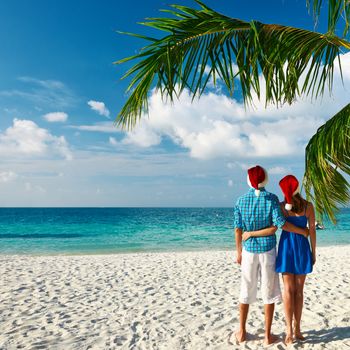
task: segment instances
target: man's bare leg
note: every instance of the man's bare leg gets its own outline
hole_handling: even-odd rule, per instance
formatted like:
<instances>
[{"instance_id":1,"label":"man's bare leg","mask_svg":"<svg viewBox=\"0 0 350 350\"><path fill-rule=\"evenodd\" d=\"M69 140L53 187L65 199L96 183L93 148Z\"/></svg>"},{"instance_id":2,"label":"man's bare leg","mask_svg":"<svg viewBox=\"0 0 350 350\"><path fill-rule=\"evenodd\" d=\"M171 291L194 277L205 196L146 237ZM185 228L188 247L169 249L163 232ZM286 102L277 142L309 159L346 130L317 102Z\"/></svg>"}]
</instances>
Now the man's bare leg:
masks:
<instances>
[{"instance_id":1,"label":"man's bare leg","mask_svg":"<svg viewBox=\"0 0 350 350\"><path fill-rule=\"evenodd\" d=\"M235 333L235 336L238 342L244 342L246 339L246 322L249 309L249 304L244 304L240 303L239 307L240 319L240 326L239 330Z\"/></svg>"},{"instance_id":2,"label":"man's bare leg","mask_svg":"<svg viewBox=\"0 0 350 350\"><path fill-rule=\"evenodd\" d=\"M264 345L268 345L274 343L277 339L277 337L271 334L271 329L274 312L274 308L275 304L274 303L272 304L265 304L264 308L265 314L265 334Z\"/></svg>"}]
</instances>

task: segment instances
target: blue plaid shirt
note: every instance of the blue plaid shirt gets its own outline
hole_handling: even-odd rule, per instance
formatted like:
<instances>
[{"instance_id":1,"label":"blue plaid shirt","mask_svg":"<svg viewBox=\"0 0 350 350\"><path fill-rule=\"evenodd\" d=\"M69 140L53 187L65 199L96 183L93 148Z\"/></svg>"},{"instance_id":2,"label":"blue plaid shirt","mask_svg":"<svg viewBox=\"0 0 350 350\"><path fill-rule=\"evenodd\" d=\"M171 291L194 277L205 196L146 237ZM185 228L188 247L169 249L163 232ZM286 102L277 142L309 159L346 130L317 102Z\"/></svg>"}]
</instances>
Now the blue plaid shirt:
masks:
<instances>
[{"instance_id":1,"label":"blue plaid shirt","mask_svg":"<svg viewBox=\"0 0 350 350\"><path fill-rule=\"evenodd\" d=\"M261 187L259 196L256 196L253 189L239 198L234 208L234 227L242 229L244 231L256 231L273 225L280 228L285 224L286 220L280 208L278 197L262 188ZM244 249L250 252L257 253L267 252L276 246L276 234L264 237L253 237L243 242Z\"/></svg>"}]
</instances>

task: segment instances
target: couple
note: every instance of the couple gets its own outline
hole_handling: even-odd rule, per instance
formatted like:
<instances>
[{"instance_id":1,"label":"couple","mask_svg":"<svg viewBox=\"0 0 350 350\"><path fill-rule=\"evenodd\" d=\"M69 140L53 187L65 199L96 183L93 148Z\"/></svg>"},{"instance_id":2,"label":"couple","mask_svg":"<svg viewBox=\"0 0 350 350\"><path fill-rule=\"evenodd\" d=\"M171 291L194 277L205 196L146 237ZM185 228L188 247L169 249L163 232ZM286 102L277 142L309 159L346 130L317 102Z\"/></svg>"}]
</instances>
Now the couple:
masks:
<instances>
[{"instance_id":1,"label":"couple","mask_svg":"<svg viewBox=\"0 0 350 350\"><path fill-rule=\"evenodd\" d=\"M241 288L239 300L240 326L235 335L238 342L246 341L246 322L250 304L256 301L258 279L260 278L260 286L265 312L265 334L264 345L272 344L278 339L271 334L271 327L274 311L274 304L281 300L281 294L278 273L282 273L284 288L283 294L286 324L286 331L285 344L292 344L294 339L304 340L300 327L303 304L303 289L306 275L312 271L312 267L316 260L316 246L315 215L313 205L302 198L300 193L298 180L292 175L287 175L279 183L285 198L284 203L279 203L277 196L265 190L268 179L267 171L258 165L248 170L247 182L251 188L249 192L239 198L234 209L234 221L237 252L237 261L241 266ZM276 258L276 233L277 227L283 229ZM308 239L310 234L311 248Z\"/></svg>"}]
</instances>

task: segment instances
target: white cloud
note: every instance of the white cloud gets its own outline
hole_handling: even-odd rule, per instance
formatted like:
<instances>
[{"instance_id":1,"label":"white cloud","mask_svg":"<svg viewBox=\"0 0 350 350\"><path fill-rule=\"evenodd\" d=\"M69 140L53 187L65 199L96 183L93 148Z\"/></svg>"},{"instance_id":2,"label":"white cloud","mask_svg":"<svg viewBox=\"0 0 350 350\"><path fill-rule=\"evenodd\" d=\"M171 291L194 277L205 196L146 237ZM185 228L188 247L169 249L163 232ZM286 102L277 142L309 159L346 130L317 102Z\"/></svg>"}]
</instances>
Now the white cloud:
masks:
<instances>
[{"instance_id":1,"label":"white cloud","mask_svg":"<svg viewBox=\"0 0 350 350\"><path fill-rule=\"evenodd\" d=\"M207 159L218 157L230 157L236 159L251 157L280 156L300 152L307 139L315 129L314 120L304 124L300 129L296 128L303 118L288 118L283 121L269 121L265 119L261 120L249 114L242 104L223 95L218 95L211 93L202 96L200 100L192 102L189 94L185 92L173 105L163 102L159 93L154 92L150 98L150 117L142 119L139 125L133 131L128 132L122 143L133 144L143 147L153 146L159 144L164 136L170 137L174 142L184 148L188 149L192 158ZM288 142L293 133L288 127L293 127L295 136L303 131L298 142L293 141L295 146L290 148Z\"/></svg>"},{"instance_id":2,"label":"white cloud","mask_svg":"<svg viewBox=\"0 0 350 350\"><path fill-rule=\"evenodd\" d=\"M35 187L35 190L41 193L45 193L48 191L43 187L38 185L38 186Z\"/></svg>"},{"instance_id":3,"label":"white cloud","mask_svg":"<svg viewBox=\"0 0 350 350\"><path fill-rule=\"evenodd\" d=\"M158 145L161 141L161 138L159 134L151 128L146 125L143 126L145 127L139 127L130 132L128 132L127 136L123 139L122 143L125 144L133 144L142 147L149 147L154 145Z\"/></svg>"},{"instance_id":4,"label":"white cloud","mask_svg":"<svg viewBox=\"0 0 350 350\"><path fill-rule=\"evenodd\" d=\"M109 117L110 113L106 106L105 106L104 102L94 101L95 100L91 100L87 102L89 103L88 104L91 108L91 109L95 111L101 115L108 117Z\"/></svg>"},{"instance_id":5,"label":"white cloud","mask_svg":"<svg viewBox=\"0 0 350 350\"><path fill-rule=\"evenodd\" d=\"M232 169L241 169L246 170L255 165L251 164L250 164L239 162L235 161L237 162L230 162L226 164L227 168Z\"/></svg>"},{"instance_id":6,"label":"white cloud","mask_svg":"<svg viewBox=\"0 0 350 350\"><path fill-rule=\"evenodd\" d=\"M83 131L97 132L112 133L116 133L120 132L115 125L111 122L99 122L101 123L97 123L90 125L72 125L68 127L74 129L75 129Z\"/></svg>"},{"instance_id":7,"label":"white cloud","mask_svg":"<svg viewBox=\"0 0 350 350\"><path fill-rule=\"evenodd\" d=\"M109 137L109 143L113 146L114 146L118 145L118 141L113 137Z\"/></svg>"},{"instance_id":8,"label":"white cloud","mask_svg":"<svg viewBox=\"0 0 350 350\"><path fill-rule=\"evenodd\" d=\"M306 145L310 138L323 123L349 102L346 83L350 84L350 69L343 70L345 86L341 82L339 71L336 66L333 90L333 96L325 95L322 100L312 102L309 98L302 98L291 105L285 105L279 108L271 104L265 109L264 96L264 88L262 83L262 102L254 97L254 108L247 108L241 103L224 95L210 92L204 95L198 100L192 101L190 94L186 91L172 104L162 100L160 93L154 90L149 99L149 116L143 115L139 124L135 129L127 133L122 143L136 145L142 147L148 147L160 144L164 137L169 138L176 144L188 150L191 157L201 159L211 159L219 157L227 158L238 161L249 158L253 162L259 159L292 156L302 156ZM343 68L350 60L350 53L342 56Z\"/></svg>"},{"instance_id":9,"label":"white cloud","mask_svg":"<svg viewBox=\"0 0 350 350\"><path fill-rule=\"evenodd\" d=\"M233 180L228 180L228 185L229 187L233 187Z\"/></svg>"},{"instance_id":10,"label":"white cloud","mask_svg":"<svg viewBox=\"0 0 350 350\"><path fill-rule=\"evenodd\" d=\"M275 167L270 168L266 171L268 171L268 174L274 174L278 175L283 174L287 174L292 171L291 170L284 167L279 166L275 166Z\"/></svg>"},{"instance_id":11,"label":"white cloud","mask_svg":"<svg viewBox=\"0 0 350 350\"><path fill-rule=\"evenodd\" d=\"M26 182L25 185L25 190L28 192L34 192L42 194L44 194L48 191L45 188L39 185L33 185L32 183L28 182Z\"/></svg>"},{"instance_id":12,"label":"white cloud","mask_svg":"<svg viewBox=\"0 0 350 350\"><path fill-rule=\"evenodd\" d=\"M42 80L35 78L26 76L22 76L17 78L18 80L26 83L30 83L41 86L48 89L61 89L65 88L65 86L61 81L53 80Z\"/></svg>"},{"instance_id":13,"label":"white cloud","mask_svg":"<svg viewBox=\"0 0 350 350\"><path fill-rule=\"evenodd\" d=\"M28 101L32 104L34 104L36 109L41 110L44 106L45 109L54 107L59 108L66 108L75 105L79 99L75 95L63 82L52 80L42 80L30 77L20 77L17 79L25 84L24 89L0 90L0 96L5 96L8 103L13 102L17 107L19 99L22 99Z\"/></svg>"},{"instance_id":14,"label":"white cloud","mask_svg":"<svg viewBox=\"0 0 350 350\"><path fill-rule=\"evenodd\" d=\"M194 174L194 177L197 178L206 178L207 176L207 175L202 173L201 173Z\"/></svg>"},{"instance_id":15,"label":"white cloud","mask_svg":"<svg viewBox=\"0 0 350 350\"><path fill-rule=\"evenodd\" d=\"M49 122L63 122L67 121L68 117L68 116L66 113L62 112L52 112L44 115L43 118Z\"/></svg>"},{"instance_id":16,"label":"white cloud","mask_svg":"<svg viewBox=\"0 0 350 350\"><path fill-rule=\"evenodd\" d=\"M1 172L0 173L0 183L6 183L14 180L18 177L17 173L16 173L12 171L3 171Z\"/></svg>"},{"instance_id":17,"label":"white cloud","mask_svg":"<svg viewBox=\"0 0 350 350\"><path fill-rule=\"evenodd\" d=\"M58 155L68 160L73 158L72 156L64 136L53 136L48 130L41 128L34 122L30 120L13 119L13 125L0 134L0 153L2 157L22 156L33 157L51 157Z\"/></svg>"}]
</instances>

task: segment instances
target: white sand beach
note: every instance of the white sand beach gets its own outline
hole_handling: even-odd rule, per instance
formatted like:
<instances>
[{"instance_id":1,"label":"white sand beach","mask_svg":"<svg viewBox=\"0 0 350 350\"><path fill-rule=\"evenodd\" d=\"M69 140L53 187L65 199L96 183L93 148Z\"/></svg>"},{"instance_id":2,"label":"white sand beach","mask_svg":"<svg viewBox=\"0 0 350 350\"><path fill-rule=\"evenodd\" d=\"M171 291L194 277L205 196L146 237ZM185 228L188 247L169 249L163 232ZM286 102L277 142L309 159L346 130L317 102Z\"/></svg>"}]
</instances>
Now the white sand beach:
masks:
<instances>
[{"instance_id":1,"label":"white sand beach","mask_svg":"<svg viewBox=\"0 0 350 350\"><path fill-rule=\"evenodd\" d=\"M238 324L237 301L239 290L239 266L234 264L234 251L211 252L199 252L74 256L0 256L0 349L168 349L261 349L263 337L263 306L261 302L252 305L248 323L249 341L235 346L232 335ZM303 349L350 349L350 246L318 248L318 260L313 273L306 279L303 321L304 334L307 338L306 342L293 344L290 348ZM268 349L284 349L284 318L282 304L277 304L272 330L281 339Z\"/></svg>"}]
</instances>

